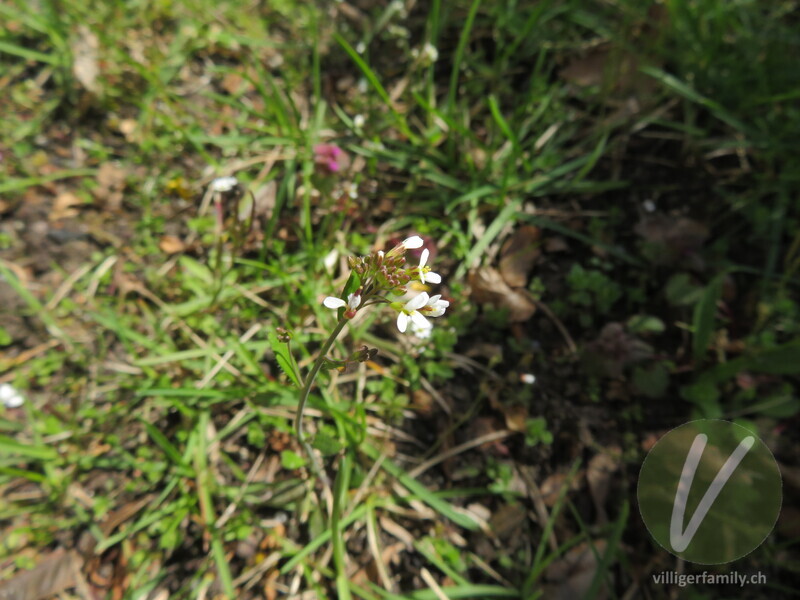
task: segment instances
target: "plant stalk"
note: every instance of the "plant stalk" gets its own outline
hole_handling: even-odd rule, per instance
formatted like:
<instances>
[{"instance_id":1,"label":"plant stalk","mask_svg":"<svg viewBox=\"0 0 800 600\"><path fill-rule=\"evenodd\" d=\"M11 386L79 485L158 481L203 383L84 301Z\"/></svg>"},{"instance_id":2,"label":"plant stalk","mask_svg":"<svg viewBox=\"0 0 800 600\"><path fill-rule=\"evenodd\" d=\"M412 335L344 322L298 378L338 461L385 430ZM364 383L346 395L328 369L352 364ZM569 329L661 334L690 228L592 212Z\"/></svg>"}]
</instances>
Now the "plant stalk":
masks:
<instances>
[{"instance_id":1,"label":"plant stalk","mask_svg":"<svg viewBox=\"0 0 800 600\"><path fill-rule=\"evenodd\" d=\"M321 348L312 369L306 379L301 394L294 424L297 438L303 447L310 460L312 468L316 475L327 482L327 477L318 463L311 447L306 440L303 430L303 416L305 407L312 387L323 364L327 354L336 339L349 320L343 316Z\"/></svg>"}]
</instances>

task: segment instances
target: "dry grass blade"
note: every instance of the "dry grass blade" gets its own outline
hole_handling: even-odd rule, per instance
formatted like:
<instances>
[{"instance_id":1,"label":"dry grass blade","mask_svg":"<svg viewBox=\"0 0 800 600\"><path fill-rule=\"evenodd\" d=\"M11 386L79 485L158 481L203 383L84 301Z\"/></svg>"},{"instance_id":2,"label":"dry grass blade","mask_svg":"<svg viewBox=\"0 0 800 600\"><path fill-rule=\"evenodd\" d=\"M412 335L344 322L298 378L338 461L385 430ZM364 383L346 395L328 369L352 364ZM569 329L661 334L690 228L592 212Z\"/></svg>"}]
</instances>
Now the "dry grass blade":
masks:
<instances>
[{"instance_id":1,"label":"dry grass blade","mask_svg":"<svg viewBox=\"0 0 800 600\"><path fill-rule=\"evenodd\" d=\"M410 477L416 478L431 467L460 453L480 445L506 438L514 432L507 430L496 431L461 444L426 461L407 473Z\"/></svg>"}]
</instances>

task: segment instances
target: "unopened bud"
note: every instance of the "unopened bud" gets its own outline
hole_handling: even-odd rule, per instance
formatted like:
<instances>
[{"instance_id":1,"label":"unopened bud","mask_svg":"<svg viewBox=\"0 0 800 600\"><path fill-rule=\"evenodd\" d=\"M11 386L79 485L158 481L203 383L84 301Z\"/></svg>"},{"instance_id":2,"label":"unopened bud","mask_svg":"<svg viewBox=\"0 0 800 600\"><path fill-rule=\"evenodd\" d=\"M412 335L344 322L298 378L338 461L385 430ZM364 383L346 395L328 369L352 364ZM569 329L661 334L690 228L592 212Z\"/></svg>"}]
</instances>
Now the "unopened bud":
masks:
<instances>
[{"instance_id":1,"label":"unopened bud","mask_svg":"<svg viewBox=\"0 0 800 600\"><path fill-rule=\"evenodd\" d=\"M369 348L364 345L361 349L351 355L350 360L358 362L365 362L372 359L376 356L378 352L378 348Z\"/></svg>"},{"instance_id":2,"label":"unopened bud","mask_svg":"<svg viewBox=\"0 0 800 600\"><path fill-rule=\"evenodd\" d=\"M282 327L277 327L276 329L277 339L282 343L289 343L291 339L292 335L290 331Z\"/></svg>"}]
</instances>

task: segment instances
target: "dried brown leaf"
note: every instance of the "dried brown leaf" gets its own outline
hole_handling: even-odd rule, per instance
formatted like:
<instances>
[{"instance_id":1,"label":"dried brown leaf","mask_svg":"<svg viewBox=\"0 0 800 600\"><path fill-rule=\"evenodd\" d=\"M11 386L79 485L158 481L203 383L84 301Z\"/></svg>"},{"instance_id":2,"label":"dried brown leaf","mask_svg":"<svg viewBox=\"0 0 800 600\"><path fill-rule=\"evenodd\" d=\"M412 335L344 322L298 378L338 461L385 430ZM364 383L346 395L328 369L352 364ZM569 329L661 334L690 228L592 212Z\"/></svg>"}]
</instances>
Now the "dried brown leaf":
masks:
<instances>
[{"instance_id":1,"label":"dried brown leaf","mask_svg":"<svg viewBox=\"0 0 800 600\"><path fill-rule=\"evenodd\" d=\"M610 49L608 45L597 46L589 51L584 55L571 61L567 66L559 71L559 77L571 84L572 83L580 87L587 87L595 85L601 85L605 79L605 75L608 64Z\"/></svg>"},{"instance_id":2,"label":"dried brown leaf","mask_svg":"<svg viewBox=\"0 0 800 600\"><path fill-rule=\"evenodd\" d=\"M502 247L499 265L499 270L504 280L512 287L524 287L528 281L528 275L536 260L542 254L539 248L541 232L536 226L524 225L517 229Z\"/></svg>"},{"instance_id":3,"label":"dried brown leaf","mask_svg":"<svg viewBox=\"0 0 800 600\"><path fill-rule=\"evenodd\" d=\"M99 87L97 84L97 79L100 72L98 61L99 42L97 36L84 25L78 27L78 37L74 39L71 48L74 59L72 70L75 77L86 90L94 94L99 93Z\"/></svg>"},{"instance_id":4,"label":"dried brown leaf","mask_svg":"<svg viewBox=\"0 0 800 600\"><path fill-rule=\"evenodd\" d=\"M615 378L619 377L628 366L644 361L653 355L652 347L637 337L630 334L625 330L624 323L612 322L605 325L597 339L588 344L582 358L584 366L589 372L599 375Z\"/></svg>"},{"instance_id":5,"label":"dried brown leaf","mask_svg":"<svg viewBox=\"0 0 800 600\"><path fill-rule=\"evenodd\" d=\"M594 456L588 463L586 473L586 479L595 507L599 524L604 524L608 522L607 514L605 510L605 505L608 495L612 475L618 470L620 463L621 452L619 448L609 448L604 451Z\"/></svg>"},{"instance_id":6,"label":"dried brown leaf","mask_svg":"<svg viewBox=\"0 0 800 600\"><path fill-rule=\"evenodd\" d=\"M569 551L565 556L549 565L545 571L545 578L552 582L546 586L544 597L556 600L571 600L575 598L583 598L590 588L598 566L598 555L602 556L606 552L607 543L604 539L593 541L594 549L585 543L579 545ZM599 599L607 597L606 589L602 589L595 597Z\"/></svg>"},{"instance_id":7,"label":"dried brown leaf","mask_svg":"<svg viewBox=\"0 0 800 600\"><path fill-rule=\"evenodd\" d=\"M112 162L107 162L102 164L99 168L97 176L98 186L93 192L96 199L107 209L113 211L118 210L121 206L126 179L128 174L127 170Z\"/></svg>"},{"instance_id":8,"label":"dried brown leaf","mask_svg":"<svg viewBox=\"0 0 800 600\"><path fill-rule=\"evenodd\" d=\"M472 289L472 298L480 304L491 304L497 308L504 308L509 310L509 323L528 321L536 310L536 306L525 290L517 290L510 288L501 275L496 269L489 267L484 267L469 272L469 283Z\"/></svg>"},{"instance_id":9,"label":"dried brown leaf","mask_svg":"<svg viewBox=\"0 0 800 600\"><path fill-rule=\"evenodd\" d=\"M559 472L550 474L539 487L542 498L546 506L550 507L554 506L560 494L562 489L567 482L567 474ZM572 491L579 489L581 477L577 476L572 481L570 489Z\"/></svg>"},{"instance_id":10,"label":"dried brown leaf","mask_svg":"<svg viewBox=\"0 0 800 600\"><path fill-rule=\"evenodd\" d=\"M138 142L140 137L138 134L138 122L134 119L122 119L118 125L118 129L123 135L128 142Z\"/></svg>"},{"instance_id":11,"label":"dried brown leaf","mask_svg":"<svg viewBox=\"0 0 800 600\"><path fill-rule=\"evenodd\" d=\"M517 432L525 432L528 413L524 405L516 405L510 406L506 405L501 408L505 418L506 427L510 430Z\"/></svg>"},{"instance_id":12,"label":"dried brown leaf","mask_svg":"<svg viewBox=\"0 0 800 600\"><path fill-rule=\"evenodd\" d=\"M42 600L60 593L79 584L79 575L82 561L77 553L73 551L66 552L62 550L58 550L52 553L31 570L20 573L5 582L0 582L0 598L12 600Z\"/></svg>"},{"instance_id":13,"label":"dried brown leaf","mask_svg":"<svg viewBox=\"0 0 800 600\"><path fill-rule=\"evenodd\" d=\"M166 254L173 254L181 252L185 249L184 242L175 236L164 235L159 242L159 249Z\"/></svg>"},{"instance_id":14,"label":"dried brown leaf","mask_svg":"<svg viewBox=\"0 0 800 600\"><path fill-rule=\"evenodd\" d=\"M544 239L544 248L546 252L551 253L564 252L569 250L569 246L564 238L559 236L554 236Z\"/></svg>"},{"instance_id":15,"label":"dried brown leaf","mask_svg":"<svg viewBox=\"0 0 800 600\"><path fill-rule=\"evenodd\" d=\"M685 217L676 217L671 215L657 214L646 217L634 227L634 231L645 240L647 244L646 253L649 259L656 264L671 265L688 261L691 267L702 268L703 263L699 253L710 234L706 226L692 219Z\"/></svg>"},{"instance_id":16,"label":"dried brown leaf","mask_svg":"<svg viewBox=\"0 0 800 600\"><path fill-rule=\"evenodd\" d=\"M527 518L527 509L520 503L503 504L491 517L489 524L491 529L500 540L505 540L509 538L516 538L517 542L520 539L519 532L523 524Z\"/></svg>"},{"instance_id":17,"label":"dried brown leaf","mask_svg":"<svg viewBox=\"0 0 800 600\"><path fill-rule=\"evenodd\" d=\"M65 192L60 194L55 198L52 209L48 217L50 221L56 221L62 219L74 217L80 213L73 207L82 205L83 201L72 192Z\"/></svg>"}]
</instances>

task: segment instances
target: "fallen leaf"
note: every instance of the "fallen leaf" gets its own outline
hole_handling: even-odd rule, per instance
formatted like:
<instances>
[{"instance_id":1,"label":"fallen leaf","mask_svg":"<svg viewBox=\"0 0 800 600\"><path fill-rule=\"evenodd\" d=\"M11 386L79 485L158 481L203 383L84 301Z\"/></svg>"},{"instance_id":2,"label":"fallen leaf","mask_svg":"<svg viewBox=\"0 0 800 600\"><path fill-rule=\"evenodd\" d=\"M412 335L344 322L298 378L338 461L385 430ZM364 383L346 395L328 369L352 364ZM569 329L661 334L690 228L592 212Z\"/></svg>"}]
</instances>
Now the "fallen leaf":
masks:
<instances>
[{"instance_id":1,"label":"fallen leaf","mask_svg":"<svg viewBox=\"0 0 800 600\"><path fill-rule=\"evenodd\" d=\"M77 553L73 551L56 550L44 559L35 567L31 570L19 573L8 580L0 583L0 598L7 599L32 600L41 600L61 593L68 589L84 583L80 574L81 559Z\"/></svg>"},{"instance_id":2,"label":"fallen leaf","mask_svg":"<svg viewBox=\"0 0 800 600\"><path fill-rule=\"evenodd\" d=\"M60 194L55 198L52 209L48 216L49 221L56 221L62 219L74 217L78 215L79 211L72 207L83 205L84 202L72 192L65 192Z\"/></svg>"},{"instance_id":3,"label":"fallen leaf","mask_svg":"<svg viewBox=\"0 0 800 600\"><path fill-rule=\"evenodd\" d=\"M185 249L185 245L182 240L181 240L175 236L164 235L159 242L159 247L161 251L167 254L173 254L181 252Z\"/></svg>"},{"instance_id":4,"label":"fallen leaf","mask_svg":"<svg viewBox=\"0 0 800 600\"><path fill-rule=\"evenodd\" d=\"M786 538L795 540L800 538L800 509L788 505L784 503L781 509L777 522L776 527L779 533Z\"/></svg>"},{"instance_id":5,"label":"fallen leaf","mask_svg":"<svg viewBox=\"0 0 800 600\"><path fill-rule=\"evenodd\" d=\"M503 504L491 517L489 521L490 528L501 541L514 542L522 542L519 533L521 528L527 517L527 509L520 503L511 503L509 504Z\"/></svg>"},{"instance_id":6,"label":"fallen leaf","mask_svg":"<svg viewBox=\"0 0 800 600\"><path fill-rule=\"evenodd\" d=\"M605 325L597 339L588 344L582 357L583 365L589 372L614 378L621 376L626 367L646 360L652 356L653 352L652 347L633 335L627 333L623 324L612 322Z\"/></svg>"},{"instance_id":7,"label":"fallen leaf","mask_svg":"<svg viewBox=\"0 0 800 600\"><path fill-rule=\"evenodd\" d=\"M241 74L233 72L228 72L222 79L221 86L229 95L236 95L239 91L244 81L244 77Z\"/></svg>"},{"instance_id":8,"label":"fallen leaf","mask_svg":"<svg viewBox=\"0 0 800 600\"><path fill-rule=\"evenodd\" d=\"M501 256L499 264L499 270L503 278L510 287L524 287L528 281L528 275L536 260L541 254L539 247L540 243L541 231L536 226L524 225L517 229L504 244L501 250Z\"/></svg>"},{"instance_id":9,"label":"fallen leaf","mask_svg":"<svg viewBox=\"0 0 800 600\"><path fill-rule=\"evenodd\" d=\"M546 506L553 507L557 501L563 487L566 483L567 478L567 474L559 472L554 473L547 477L539 487L542 498ZM577 476L573 478L570 490L573 491L580 488L580 477Z\"/></svg>"},{"instance_id":10,"label":"fallen leaf","mask_svg":"<svg viewBox=\"0 0 800 600\"><path fill-rule=\"evenodd\" d=\"M507 284L501 275L496 269L489 267L483 267L470 272L468 278L472 291L472 297L478 304L491 304L497 308L508 309L509 313L509 322L525 322L536 312L536 305L525 290L513 289Z\"/></svg>"},{"instance_id":11,"label":"fallen leaf","mask_svg":"<svg viewBox=\"0 0 800 600\"><path fill-rule=\"evenodd\" d=\"M433 396L423 389L418 389L413 391L412 396L412 405L418 414L425 416L429 416L432 414L434 407L434 400Z\"/></svg>"},{"instance_id":12,"label":"fallen leaf","mask_svg":"<svg viewBox=\"0 0 800 600\"><path fill-rule=\"evenodd\" d=\"M595 540L593 549L586 543L581 544L570 550L566 555L550 564L545 570L545 577L550 583L546 587L543 597L558 600L571 600L575 598L583 598L589 590L598 567L598 556L602 556L606 550L607 544L606 540ZM606 589L601 588L597 595L592 597L600 599L607 597Z\"/></svg>"},{"instance_id":13,"label":"fallen leaf","mask_svg":"<svg viewBox=\"0 0 800 600\"><path fill-rule=\"evenodd\" d=\"M620 465L621 450L617 448L608 448L594 456L587 465L586 478L590 493L595 506L598 525L606 524L608 520L605 505L608 495L611 477L618 469Z\"/></svg>"},{"instance_id":14,"label":"fallen leaf","mask_svg":"<svg viewBox=\"0 0 800 600\"><path fill-rule=\"evenodd\" d=\"M544 248L546 252L551 253L564 252L569 250L569 246L563 237L557 236L552 236L554 237L549 237L544 240Z\"/></svg>"},{"instance_id":15,"label":"fallen leaf","mask_svg":"<svg viewBox=\"0 0 800 600\"><path fill-rule=\"evenodd\" d=\"M133 119L122 119L118 125L118 129L123 135L128 142L134 142L139 141L139 136L137 135L138 127L138 122Z\"/></svg>"},{"instance_id":16,"label":"fallen leaf","mask_svg":"<svg viewBox=\"0 0 800 600\"><path fill-rule=\"evenodd\" d=\"M78 35L73 41L71 48L74 59L72 70L75 77L85 89L93 94L97 94L99 90L97 83L97 78L100 72L98 64L98 58L99 42L97 37L85 24L78 27Z\"/></svg>"},{"instance_id":17,"label":"fallen leaf","mask_svg":"<svg viewBox=\"0 0 800 600\"><path fill-rule=\"evenodd\" d=\"M597 85L601 85L605 80L609 61L610 47L608 44L594 46L583 55L574 59L564 68L559 71L559 77L569 83L582 87L587 87Z\"/></svg>"},{"instance_id":18,"label":"fallen leaf","mask_svg":"<svg viewBox=\"0 0 800 600\"><path fill-rule=\"evenodd\" d=\"M128 174L127 170L112 162L107 162L100 165L97 176L98 187L93 192L95 197L107 210L116 211L121 207L126 180Z\"/></svg>"},{"instance_id":19,"label":"fallen leaf","mask_svg":"<svg viewBox=\"0 0 800 600\"><path fill-rule=\"evenodd\" d=\"M704 263L699 253L710 234L706 226L690 218L659 214L647 216L634 227L634 231L644 239L646 245L643 253L652 263L669 266L686 263L690 267L696 269L703 269Z\"/></svg>"},{"instance_id":20,"label":"fallen leaf","mask_svg":"<svg viewBox=\"0 0 800 600\"><path fill-rule=\"evenodd\" d=\"M519 404L510 406L504 405L501 409L504 415L506 426L509 430L517 432L525 432L527 428L527 421L528 413L525 406Z\"/></svg>"}]
</instances>

